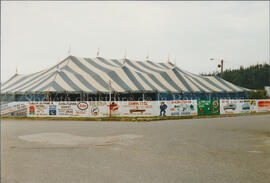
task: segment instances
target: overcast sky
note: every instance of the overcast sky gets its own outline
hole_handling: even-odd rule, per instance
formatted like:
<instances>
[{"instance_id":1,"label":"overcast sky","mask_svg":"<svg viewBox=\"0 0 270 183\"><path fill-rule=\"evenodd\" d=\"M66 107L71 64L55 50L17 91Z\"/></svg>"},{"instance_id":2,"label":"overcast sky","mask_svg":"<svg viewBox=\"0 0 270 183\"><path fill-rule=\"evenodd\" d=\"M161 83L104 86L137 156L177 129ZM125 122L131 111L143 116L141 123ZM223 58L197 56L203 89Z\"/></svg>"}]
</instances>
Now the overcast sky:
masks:
<instances>
[{"instance_id":1,"label":"overcast sky","mask_svg":"<svg viewBox=\"0 0 270 183\"><path fill-rule=\"evenodd\" d=\"M5 81L15 73L17 66L19 74L27 74L41 70L53 65L65 58L68 54L69 45L71 45L71 54L75 56L90 57L95 57L99 47L101 57L108 58L123 58L126 51L127 58L139 60L144 60L149 52L150 60L157 62L166 62L169 54L172 61L182 68L194 73L210 72L217 71L217 63L208 60L212 57L225 59L225 68L237 68L241 65L246 66L252 64L269 62L269 2L194 2L161 2L83 2L31 2L26 1L22 2L1 2L1 82Z\"/></svg>"}]
</instances>

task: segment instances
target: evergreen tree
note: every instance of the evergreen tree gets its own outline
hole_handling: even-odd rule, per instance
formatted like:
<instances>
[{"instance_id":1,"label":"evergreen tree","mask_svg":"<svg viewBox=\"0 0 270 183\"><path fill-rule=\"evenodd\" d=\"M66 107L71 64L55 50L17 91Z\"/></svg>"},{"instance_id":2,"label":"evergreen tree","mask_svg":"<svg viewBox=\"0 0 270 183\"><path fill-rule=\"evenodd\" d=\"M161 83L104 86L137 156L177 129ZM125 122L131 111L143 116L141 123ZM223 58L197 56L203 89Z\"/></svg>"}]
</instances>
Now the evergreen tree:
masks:
<instances>
[{"instance_id":1,"label":"evergreen tree","mask_svg":"<svg viewBox=\"0 0 270 183\"><path fill-rule=\"evenodd\" d=\"M226 69L223 73L223 79L236 85L250 89L263 90L265 86L270 86L270 65L268 64L255 64L257 65L252 65L246 68L242 67L242 66L238 69L230 70L232 69ZM216 74L211 73L207 74L200 74L203 75L208 75L208 76ZM220 73L217 74L220 75Z\"/></svg>"}]
</instances>

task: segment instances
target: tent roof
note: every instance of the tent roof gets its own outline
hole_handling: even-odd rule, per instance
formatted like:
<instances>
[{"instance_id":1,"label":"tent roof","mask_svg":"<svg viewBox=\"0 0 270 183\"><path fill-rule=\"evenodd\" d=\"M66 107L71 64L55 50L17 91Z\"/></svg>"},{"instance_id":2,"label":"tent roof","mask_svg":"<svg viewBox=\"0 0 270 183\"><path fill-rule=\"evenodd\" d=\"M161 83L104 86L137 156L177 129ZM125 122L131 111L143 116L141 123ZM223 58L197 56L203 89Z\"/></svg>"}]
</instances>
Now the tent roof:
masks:
<instances>
[{"instance_id":1,"label":"tent roof","mask_svg":"<svg viewBox=\"0 0 270 183\"><path fill-rule=\"evenodd\" d=\"M241 92L248 91L248 89L242 88L215 76L199 76L183 70L169 62L159 63L151 61L136 61L128 59L106 59L101 57L91 58L86 58L70 56L59 63L47 69L28 75L20 75L16 74L13 76L1 86L2 93L15 93L35 92L39 93L46 92L80 92L95 93L99 92L108 93L110 92L109 81L111 81L112 91L124 93L129 92L154 92L165 93L169 92L178 93L196 93L231 92Z\"/></svg>"}]
</instances>

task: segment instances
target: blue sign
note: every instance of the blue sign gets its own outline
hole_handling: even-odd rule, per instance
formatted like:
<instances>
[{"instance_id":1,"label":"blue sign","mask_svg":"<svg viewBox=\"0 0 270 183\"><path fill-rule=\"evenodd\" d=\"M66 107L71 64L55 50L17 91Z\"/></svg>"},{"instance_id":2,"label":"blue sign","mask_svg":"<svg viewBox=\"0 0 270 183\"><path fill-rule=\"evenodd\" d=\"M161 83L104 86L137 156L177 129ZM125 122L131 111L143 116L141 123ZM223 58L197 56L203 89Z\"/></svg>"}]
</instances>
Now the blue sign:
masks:
<instances>
[{"instance_id":1,"label":"blue sign","mask_svg":"<svg viewBox=\"0 0 270 183\"><path fill-rule=\"evenodd\" d=\"M49 115L56 115L56 105L50 105L49 108Z\"/></svg>"}]
</instances>

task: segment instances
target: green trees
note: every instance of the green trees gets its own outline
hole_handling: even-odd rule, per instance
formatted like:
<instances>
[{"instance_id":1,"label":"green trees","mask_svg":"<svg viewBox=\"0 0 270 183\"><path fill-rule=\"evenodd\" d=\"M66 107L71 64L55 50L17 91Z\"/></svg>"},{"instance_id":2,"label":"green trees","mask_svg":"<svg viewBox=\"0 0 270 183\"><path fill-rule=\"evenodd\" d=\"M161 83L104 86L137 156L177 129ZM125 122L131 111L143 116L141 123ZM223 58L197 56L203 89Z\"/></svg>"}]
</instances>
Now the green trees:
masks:
<instances>
[{"instance_id":1,"label":"green trees","mask_svg":"<svg viewBox=\"0 0 270 183\"><path fill-rule=\"evenodd\" d=\"M269 98L267 95L265 90L259 90L255 91L252 91L248 96L249 99L265 99Z\"/></svg>"},{"instance_id":2,"label":"green trees","mask_svg":"<svg viewBox=\"0 0 270 183\"><path fill-rule=\"evenodd\" d=\"M270 65L268 64L255 64L257 65L252 65L246 68L242 67L239 69L230 70L232 69L226 69L223 73L223 79L232 83L236 85L244 87L249 89L264 90L264 86L269 86L270 84ZM204 75L214 75L212 74L201 74Z\"/></svg>"}]
</instances>

